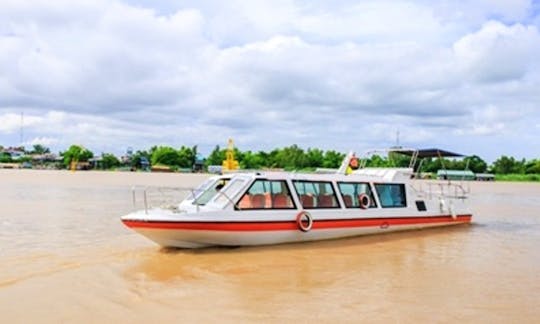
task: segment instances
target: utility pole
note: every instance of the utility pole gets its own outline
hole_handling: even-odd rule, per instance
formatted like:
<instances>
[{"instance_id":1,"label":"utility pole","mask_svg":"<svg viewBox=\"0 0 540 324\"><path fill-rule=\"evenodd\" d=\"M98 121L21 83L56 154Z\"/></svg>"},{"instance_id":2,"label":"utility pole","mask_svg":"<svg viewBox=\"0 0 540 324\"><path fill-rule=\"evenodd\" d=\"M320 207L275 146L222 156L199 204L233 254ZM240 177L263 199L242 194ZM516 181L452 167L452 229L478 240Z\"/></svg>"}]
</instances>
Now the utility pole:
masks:
<instances>
[{"instance_id":1,"label":"utility pole","mask_svg":"<svg viewBox=\"0 0 540 324\"><path fill-rule=\"evenodd\" d=\"M24 112L21 112L21 118L20 135L20 146L23 147L24 145Z\"/></svg>"}]
</instances>

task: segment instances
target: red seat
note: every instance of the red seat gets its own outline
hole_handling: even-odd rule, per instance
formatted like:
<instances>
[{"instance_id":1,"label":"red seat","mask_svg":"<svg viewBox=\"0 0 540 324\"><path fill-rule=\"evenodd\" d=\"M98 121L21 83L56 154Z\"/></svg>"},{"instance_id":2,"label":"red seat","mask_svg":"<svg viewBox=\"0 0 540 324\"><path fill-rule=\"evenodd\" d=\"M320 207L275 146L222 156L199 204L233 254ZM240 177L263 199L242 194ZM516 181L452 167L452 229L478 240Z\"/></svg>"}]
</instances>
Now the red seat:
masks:
<instances>
[{"instance_id":1,"label":"red seat","mask_svg":"<svg viewBox=\"0 0 540 324\"><path fill-rule=\"evenodd\" d=\"M333 195L322 195L318 196L318 207L327 208L335 207L337 206L335 198Z\"/></svg>"},{"instance_id":2,"label":"red seat","mask_svg":"<svg viewBox=\"0 0 540 324\"><path fill-rule=\"evenodd\" d=\"M275 194L272 199L273 201L273 208L288 208L292 207L292 204L290 199L288 195L284 194Z\"/></svg>"},{"instance_id":3,"label":"red seat","mask_svg":"<svg viewBox=\"0 0 540 324\"><path fill-rule=\"evenodd\" d=\"M238 203L238 207L241 209L247 209L251 208L251 196L248 194L247 194L242 197L242 198Z\"/></svg>"},{"instance_id":4,"label":"red seat","mask_svg":"<svg viewBox=\"0 0 540 324\"><path fill-rule=\"evenodd\" d=\"M345 204L345 206L349 208L354 207L353 202L352 196L350 195L343 195L343 199Z\"/></svg>"},{"instance_id":5,"label":"red seat","mask_svg":"<svg viewBox=\"0 0 540 324\"><path fill-rule=\"evenodd\" d=\"M266 198L264 194L256 194L251 196L251 208L265 208Z\"/></svg>"},{"instance_id":6,"label":"red seat","mask_svg":"<svg viewBox=\"0 0 540 324\"><path fill-rule=\"evenodd\" d=\"M314 206L314 197L310 195L301 195L300 197L303 208L313 208Z\"/></svg>"}]
</instances>

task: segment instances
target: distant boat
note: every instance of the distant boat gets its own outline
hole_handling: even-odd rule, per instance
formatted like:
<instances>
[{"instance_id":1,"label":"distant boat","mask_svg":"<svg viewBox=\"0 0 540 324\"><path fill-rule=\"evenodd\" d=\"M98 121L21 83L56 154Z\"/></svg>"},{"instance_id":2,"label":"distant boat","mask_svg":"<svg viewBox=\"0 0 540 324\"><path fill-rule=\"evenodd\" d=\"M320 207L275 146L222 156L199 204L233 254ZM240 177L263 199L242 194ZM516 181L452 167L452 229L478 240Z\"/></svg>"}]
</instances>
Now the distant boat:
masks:
<instances>
[{"instance_id":1,"label":"distant boat","mask_svg":"<svg viewBox=\"0 0 540 324\"><path fill-rule=\"evenodd\" d=\"M169 166L163 165L155 165L151 167L151 172L173 172L173 171Z\"/></svg>"},{"instance_id":2,"label":"distant boat","mask_svg":"<svg viewBox=\"0 0 540 324\"><path fill-rule=\"evenodd\" d=\"M349 174L345 171L358 164L353 154L348 154L338 172L331 174L311 174L280 172L258 172L227 174L211 177L182 202L170 208L151 208L146 204L144 209L124 216L120 219L126 226L162 246L168 247L195 248L214 246L245 246L314 241L363 235L471 223L472 215L466 204L468 191L461 184L448 181L440 182L417 182L413 177L413 168L361 168ZM429 150L400 151L408 152L415 158L433 155Z\"/></svg>"}]
</instances>

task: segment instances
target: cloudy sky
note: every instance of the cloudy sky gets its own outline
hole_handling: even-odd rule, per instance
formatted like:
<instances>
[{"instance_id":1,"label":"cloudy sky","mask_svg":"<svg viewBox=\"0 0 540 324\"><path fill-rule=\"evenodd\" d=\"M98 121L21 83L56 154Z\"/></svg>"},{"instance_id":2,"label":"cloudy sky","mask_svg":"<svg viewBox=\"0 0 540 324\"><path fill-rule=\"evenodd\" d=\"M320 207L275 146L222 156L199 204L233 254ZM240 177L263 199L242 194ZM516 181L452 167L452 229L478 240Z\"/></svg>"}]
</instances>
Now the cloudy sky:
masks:
<instances>
[{"instance_id":1,"label":"cloudy sky","mask_svg":"<svg viewBox=\"0 0 540 324\"><path fill-rule=\"evenodd\" d=\"M491 162L502 154L540 159L540 2L516 0L440 1L294 1L290 0L168 1L45 0L37 1L1 0L0 5L0 146L20 145L21 139L21 114L24 114L23 141L27 147L40 142L58 152L72 144L81 144L96 152L124 153L127 147L146 149L155 144L175 146L196 145L206 154L216 145L225 146L231 136L241 150L266 150L291 145L356 152L395 145L398 131L401 145L413 147L440 147L468 154L477 154Z\"/></svg>"}]
</instances>

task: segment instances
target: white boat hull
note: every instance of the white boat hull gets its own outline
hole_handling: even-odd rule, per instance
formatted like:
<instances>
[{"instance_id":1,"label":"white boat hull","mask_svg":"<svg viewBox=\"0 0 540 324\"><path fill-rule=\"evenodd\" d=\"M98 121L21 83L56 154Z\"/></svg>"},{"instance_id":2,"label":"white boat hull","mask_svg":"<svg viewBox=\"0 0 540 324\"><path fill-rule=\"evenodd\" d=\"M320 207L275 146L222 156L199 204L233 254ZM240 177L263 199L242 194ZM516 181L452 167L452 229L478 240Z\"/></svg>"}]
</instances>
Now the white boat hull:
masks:
<instances>
[{"instance_id":1,"label":"white boat hull","mask_svg":"<svg viewBox=\"0 0 540 324\"><path fill-rule=\"evenodd\" d=\"M436 216L357 219L323 220L315 220L311 229L306 232L299 229L296 221L279 221L275 222L255 221L251 222L165 221L132 220L123 219L124 224L149 239L164 247L195 248L214 246L249 246L325 240L398 231L410 230L470 223L471 214L453 216L449 215Z\"/></svg>"}]
</instances>

